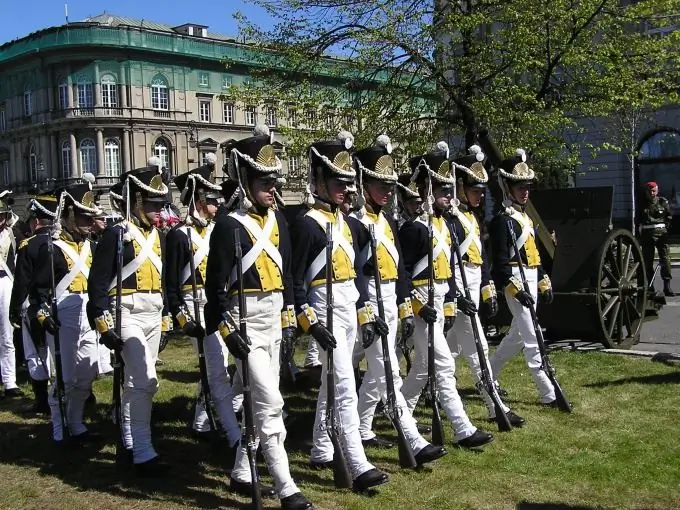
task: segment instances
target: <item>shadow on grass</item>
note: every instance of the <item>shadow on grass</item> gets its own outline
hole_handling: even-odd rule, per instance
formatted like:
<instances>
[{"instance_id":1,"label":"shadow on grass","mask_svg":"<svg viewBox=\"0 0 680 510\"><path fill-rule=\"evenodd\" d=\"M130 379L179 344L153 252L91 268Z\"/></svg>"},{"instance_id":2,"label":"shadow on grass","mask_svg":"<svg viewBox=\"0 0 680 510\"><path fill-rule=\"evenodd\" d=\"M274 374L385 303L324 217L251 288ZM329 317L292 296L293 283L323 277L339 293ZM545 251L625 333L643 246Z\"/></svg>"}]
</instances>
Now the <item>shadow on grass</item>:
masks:
<instances>
[{"instance_id":1,"label":"shadow on grass","mask_svg":"<svg viewBox=\"0 0 680 510\"><path fill-rule=\"evenodd\" d=\"M157 368L158 377L162 381L166 381L189 384L196 384L200 380L200 376L198 370L192 370L188 371L184 370L180 370L166 369L161 366Z\"/></svg>"},{"instance_id":2,"label":"shadow on grass","mask_svg":"<svg viewBox=\"0 0 680 510\"><path fill-rule=\"evenodd\" d=\"M577 505L572 505L560 503L549 503L519 502L516 507L516 510L600 510L604 507L593 507Z\"/></svg>"},{"instance_id":3,"label":"shadow on grass","mask_svg":"<svg viewBox=\"0 0 680 510\"><path fill-rule=\"evenodd\" d=\"M627 384L680 384L680 371L661 374L656 374L645 376L638 376L621 378L610 381L603 381L584 385L585 387L596 388L601 388L613 386L619 386Z\"/></svg>"}]
</instances>

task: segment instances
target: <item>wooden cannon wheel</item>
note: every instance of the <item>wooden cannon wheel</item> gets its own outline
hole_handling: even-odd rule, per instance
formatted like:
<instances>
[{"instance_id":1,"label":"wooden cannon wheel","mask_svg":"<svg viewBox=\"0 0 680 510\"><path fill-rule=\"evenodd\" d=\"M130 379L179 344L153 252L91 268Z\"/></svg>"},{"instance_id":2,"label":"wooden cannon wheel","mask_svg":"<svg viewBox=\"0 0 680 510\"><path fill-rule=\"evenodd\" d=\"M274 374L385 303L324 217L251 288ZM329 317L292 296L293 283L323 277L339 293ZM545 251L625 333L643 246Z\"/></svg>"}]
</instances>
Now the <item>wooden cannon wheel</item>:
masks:
<instances>
[{"instance_id":1,"label":"wooden cannon wheel","mask_svg":"<svg viewBox=\"0 0 680 510\"><path fill-rule=\"evenodd\" d=\"M596 287L596 298L602 333L602 343L608 348L629 348L638 341L645 314L647 295L647 285L644 264L641 249L637 241L630 231L623 229L616 229L609 233L601 248Z\"/></svg>"}]
</instances>

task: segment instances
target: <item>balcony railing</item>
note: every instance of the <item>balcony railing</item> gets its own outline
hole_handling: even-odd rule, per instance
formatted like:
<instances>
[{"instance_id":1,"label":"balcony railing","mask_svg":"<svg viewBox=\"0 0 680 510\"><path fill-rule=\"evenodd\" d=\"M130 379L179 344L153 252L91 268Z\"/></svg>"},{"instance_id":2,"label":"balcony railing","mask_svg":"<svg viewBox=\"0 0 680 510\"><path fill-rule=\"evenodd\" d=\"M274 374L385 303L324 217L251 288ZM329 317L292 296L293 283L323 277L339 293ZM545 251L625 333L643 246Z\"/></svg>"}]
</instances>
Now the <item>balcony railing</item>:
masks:
<instances>
[{"instance_id":1,"label":"balcony railing","mask_svg":"<svg viewBox=\"0 0 680 510\"><path fill-rule=\"evenodd\" d=\"M144 108L130 107L123 108L119 107L114 108L108 107L93 107L83 108L77 107L36 113L29 117L19 117L6 120L6 130L0 132L1 134L10 130L32 125L46 123L59 119L78 118L112 118L135 119L162 119L178 121L188 121L189 112L174 110L160 110Z\"/></svg>"}]
</instances>

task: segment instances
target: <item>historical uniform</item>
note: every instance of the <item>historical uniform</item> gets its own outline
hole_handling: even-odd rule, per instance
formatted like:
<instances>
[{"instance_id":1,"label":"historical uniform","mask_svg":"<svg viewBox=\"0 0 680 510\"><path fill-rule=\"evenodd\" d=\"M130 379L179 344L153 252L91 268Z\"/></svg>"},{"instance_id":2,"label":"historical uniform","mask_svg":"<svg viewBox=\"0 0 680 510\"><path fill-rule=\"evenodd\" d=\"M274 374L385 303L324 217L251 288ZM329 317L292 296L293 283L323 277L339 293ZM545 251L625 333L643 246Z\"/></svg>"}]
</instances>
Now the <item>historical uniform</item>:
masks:
<instances>
[{"instance_id":1,"label":"historical uniform","mask_svg":"<svg viewBox=\"0 0 680 510\"><path fill-rule=\"evenodd\" d=\"M480 446L491 441L493 436L477 428L470 422L456 388L455 363L444 335L445 319L454 320L456 312L456 286L453 269L454 261L451 250L452 237L449 225L443 215L444 211L448 206L455 179L451 172L447 144L439 141L436 150L412 159L413 179L418 185L424 204L425 214L412 221L407 221L400 229L399 238L403 251L405 267L410 287L412 308L416 312L415 325L415 346L412 367L402 386L402 392L412 413L417 403L428 376L428 323L434 323L435 370L440 402L453 426L456 441L460 446L469 447ZM434 308L428 305L428 282L431 270L434 278ZM429 242L428 224L431 220L433 237L431 246ZM440 198L439 206L433 193L449 197L449 201ZM433 267L428 266L428 250L432 250Z\"/></svg>"},{"instance_id":2,"label":"historical uniform","mask_svg":"<svg viewBox=\"0 0 680 510\"><path fill-rule=\"evenodd\" d=\"M658 185L654 181L646 183L645 196L643 202L643 207L639 213L638 228L648 282L652 280L654 273L654 259L655 249L658 251L664 295L671 297L675 295L670 286L672 277L668 235L672 219L672 215L668 201L665 197L658 195Z\"/></svg>"},{"instance_id":3,"label":"historical uniform","mask_svg":"<svg viewBox=\"0 0 680 510\"><path fill-rule=\"evenodd\" d=\"M411 173L408 173L399 175L396 187L398 202L398 210L399 214L398 225L400 228L405 222L415 220L422 212L422 201L415 182L411 182Z\"/></svg>"},{"instance_id":4,"label":"historical uniform","mask_svg":"<svg viewBox=\"0 0 680 510\"><path fill-rule=\"evenodd\" d=\"M11 196L12 191L7 189L0 191L0 371L4 388L4 397L17 397L23 395L16 382L16 355L14 343L14 330L9 314L11 297L14 277L17 240L12 227L17 218L12 212L11 207L13 200Z\"/></svg>"},{"instance_id":5,"label":"historical uniform","mask_svg":"<svg viewBox=\"0 0 680 510\"><path fill-rule=\"evenodd\" d=\"M280 176L281 164L271 143L269 130L264 126L257 126L253 136L231 144L228 165L229 177L238 183L240 209L217 217L211 240L206 277L206 354L210 371L214 373L226 366L227 352L216 353L223 341L237 360L238 375L242 378L243 358L248 360L255 428L269 472L274 481L275 491L284 509L307 509L313 507L300 492L291 476L284 443L286 435L282 413L283 399L279 390L280 348L283 336L288 342L296 327L291 280L291 245L283 215L275 210L273 190ZM242 439L231 475L231 489L240 494L252 494L252 481L247 452L247 445ZM242 338L239 327L240 313L237 291L240 282L244 285L248 339ZM235 256L235 235L239 236L242 248L242 274L238 274ZM266 205L252 191L255 186L271 193L272 204ZM274 495L268 488L256 488L266 495ZM216 366L221 358L223 367Z\"/></svg>"},{"instance_id":6,"label":"historical uniform","mask_svg":"<svg viewBox=\"0 0 680 510\"><path fill-rule=\"evenodd\" d=\"M510 329L490 359L492 373L497 379L506 362L523 350L525 359L537 388L541 403L553 405L555 401L555 394L552 384L542 368L542 363L535 331L529 307L535 307L539 293L546 302L552 301L552 289L550 279L542 267L536 241L535 227L524 206L513 197L511 188L520 185L528 186L535 180L535 173L527 164L524 150L518 149L516 155L502 161L498 168L499 179L505 198L503 203L504 209L492 220L490 227L493 261L494 280L504 292L507 303L513 318ZM516 257L521 257L530 293L525 292ZM511 227L516 234L518 254L514 247L509 231Z\"/></svg>"},{"instance_id":7,"label":"historical uniform","mask_svg":"<svg viewBox=\"0 0 680 510\"><path fill-rule=\"evenodd\" d=\"M356 387L352 362L352 356L357 338L357 327L375 321L366 291L364 272L356 270L355 240L340 207L347 197L347 190L353 186L355 174L350 153L354 137L348 132L341 132L336 140L317 142L310 147L308 183L306 200L311 209L296 221L292 231L293 243L293 274L296 312L302 329L310 334L322 349L334 348L336 422L339 427L339 436L355 488L360 490L387 482L388 477L368 462L363 447L359 430ZM330 466L333 458L333 446L326 429L327 381L326 375L327 366L324 362L314 424L311 463L316 467ZM332 229L332 252L333 332L326 329L327 309L326 276L326 230L329 223ZM330 188L341 190L331 197ZM358 289L364 289L363 296Z\"/></svg>"},{"instance_id":8,"label":"historical uniform","mask_svg":"<svg viewBox=\"0 0 680 510\"><path fill-rule=\"evenodd\" d=\"M172 327L169 315L164 315L164 279L162 239L155 225L168 190L162 179L159 158L151 157L148 167L138 168L121 175L122 188L121 192L126 212L124 221L108 229L103 233L93 260L88 283L91 304L90 314L101 337L100 341L110 348L121 350L125 369L125 376L122 396L124 440L125 447L132 452L132 457L137 473L143 476L162 474L168 467L161 463L152 443L150 422L153 397L159 387L155 366L162 332ZM121 303L122 307L121 334L119 338L116 332L113 313L116 303L117 259L118 235L123 228L123 251Z\"/></svg>"},{"instance_id":9,"label":"historical uniform","mask_svg":"<svg viewBox=\"0 0 680 510\"><path fill-rule=\"evenodd\" d=\"M69 431L63 431L61 409L59 404L57 382L53 383L49 396L54 441L61 441L69 435L75 439L84 440L90 437L83 420L85 403L91 392L93 381L97 374L97 351L96 336L89 326L87 319L87 280L92 258L92 245L89 239L92 217L100 211L95 204L91 183L95 181L93 174L84 174L82 178L85 182L72 185L57 191L55 198L58 204L55 214L55 220L62 220L64 225L55 224L51 229L25 240L26 255L22 260L20 286L28 282L29 307L27 313L31 321L31 329L41 328L46 334L50 354L55 355L54 335L58 333L60 342L61 368L65 393L65 421ZM53 316L52 301L56 298L58 318ZM50 234L52 238L53 256L49 253ZM54 295L52 287L52 271L54 275Z\"/></svg>"},{"instance_id":10,"label":"historical uniform","mask_svg":"<svg viewBox=\"0 0 680 510\"><path fill-rule=\"evenodd\" d=\"M488 177L484 164L485 156L480 147L475 145L469 149L469 154L452 161L456 177L457 199L451 209L450 223L460 251L468 287L475 309L479 309L480 301L487 307L490 316L494 316L498 308L498 304L495 286L490 274L488 254L481 239L480 222L476 214L476 208L471 205L465 192L474 188L485 190ZM481 381L480 362L476 346L472 321L475 321L488 367L488 346L478 313L474 313L470 316L463 312L468 303L464 295L460 264L455 263L456 288L460 290L457 317L447 335L447 340L454 356L462 353L470 367L478 389L488 410L490 420L495 419L495 408L492 400ZM525 421L510 410L504 403L504 410L512 426L521 426Z\"/></svg>"},{"instance_id":11,"label":"historical uniform","mask_svg":"<svg viewBox=\"0 0 680 510\"><path fill-rule=\"evenodd\" d=\"M197 342L204 342L204 350L208 347L204 341L205 331L198 325L203 322L204 308L206 302L205 283L209 248L214 225L213 217L222 198L222 187L214 182L214 154L209 163L176 177L174 181L181 194L181 202L189 209L185 222L171 229L166 236L166 272L167 296L169 309L177 324L191 339L197 351ZM214 386L223 391L218 391L219 413L232 442L237 442L239 435L238 425L228 398L228 375L221 370L219 376L226 376L226 380L222 381L213 373ZM206 402L204 388L199 380L193 427L194 432L201 434L212 430L205 407L212 402ZM223 362L225 349L223 343L219 339L210 347L211 359L217 357ZM198 304L199 316L195 317L195 310L193 294L190 257L193 257ZM225 363L218 363L220 368L225 367ZM208 203L212 206L208 213Z\"/></svg>"},{"instance_id":12,"label":"historical uniform","mask_svg":"<svg viewBox=\"0 0 680 510\"><path fill-rule=\"evenodd\" d=\"M412 416L400 391L402 385L396 353L396 339L399 320L413 320L413 311L410 303L409 284L404 267L395 221L382 210L384 204L378 204L364 187L367 182L391 186L392 199L397 176L393 167L391 140L383 134L376 141L376 145L359 151L355 155L356 168L359 175L359 193L366 205L360 210L350 215L358 221L357 257L366 282L368 299L375 313L379 310L374 273L376 263L380 272L382 302L384 309L384 319L388 328L387 336L389 352L385 354L378 332L369 327L362 328L362 343L368 366L360 387L358 407L361 437L365 444L381 444L372 429L373 418L378 401L388 402L384 356L390 356L397 408L394 411L401 423L402 429L419 466L447 454L445 449L429 444L418 432L416 421ZM369 229L371 225L375 232L377 260L373 260Z\"/></svg>"}]
</instances>

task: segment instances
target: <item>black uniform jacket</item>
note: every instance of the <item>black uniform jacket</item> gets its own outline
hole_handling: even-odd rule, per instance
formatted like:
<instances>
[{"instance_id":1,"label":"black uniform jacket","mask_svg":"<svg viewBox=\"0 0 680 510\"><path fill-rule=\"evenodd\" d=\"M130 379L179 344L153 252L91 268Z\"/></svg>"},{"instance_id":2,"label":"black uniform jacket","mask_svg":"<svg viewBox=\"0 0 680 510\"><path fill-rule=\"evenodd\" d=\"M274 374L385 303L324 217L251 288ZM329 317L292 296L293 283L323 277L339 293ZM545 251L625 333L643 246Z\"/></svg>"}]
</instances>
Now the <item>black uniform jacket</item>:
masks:
<instances>
[{"instance_id":1,"label":"black uniform jacket","mask_svg":"<svg viewBox=\"0 0 680 510\"><path fill-rule=\"evenodd\" d=\"M514 230L516 239L520 237L522 230L522 226L514 219L502 212L493 218L489 226L492 251L492 273L495 283L503 289L507 287L513 274L512 267L517 265L517 255L515 252L511 258L513 240L509 233L509 225ZM519 251L521 258L525 268L529 266L527 254L527 242ZM537 280L541 281L546 274L540 262L537 268ZM534 226L534 240L538 238Z\"/></svg>"},{"instance_id":2,"label":"black uniform jacket","mask_svg":"<svg viewBox=\"0 0 680 510\"><path fill-rule=\"evenodd\" d=\"M237 220L231 217L224 211L216 216L214 229L211 236L209 254L206 273L205 289L207 302L204 310L206 329L208 334L216 331L224 313L230 309L230 298L238 288L238 281L234 282L231 288L227 288L232 271L236 267L235 248L235 230L239 229L243 257L254 246L250 236L243 225ZM278 249L281 255L283 268L281 277L283 285L283 308L293 304L291 269L291 243L286 220L281 212L275 210L279 239ZM243 274L243 286L245 292L259 292L264 290L261 277L255 263Z\"/></svg>"},{"instance_id":3,"label":"black uniform jacket","mask_svg":"<svg viewBox=\"0 0 680 510\"><path fill-rule=\"evenodd\" d=\"M116 278L117 268L118 232L126 226L120 223L107 228L101 235L94 254L88 280L88 292L89 296L88 313L88 318L91 322L95 318L100 316L106 311L110 311L111 296L115 294L115 287L109 292L109 287ZM138 288L137 274L135 273L122 281L122 290L125 295L136 292ZM123 267L135 259L134 243L123 241ZM164 306L163 315L167 314L167 300L164 292L165 286L165 264L162 265L160 288L163 293ZM165 235L159 232L161 251L161 260L164 260L165 248Z\"/></svg>"}]
</instances>

